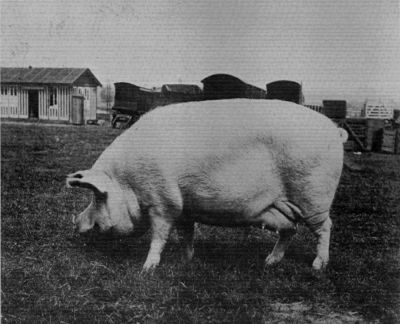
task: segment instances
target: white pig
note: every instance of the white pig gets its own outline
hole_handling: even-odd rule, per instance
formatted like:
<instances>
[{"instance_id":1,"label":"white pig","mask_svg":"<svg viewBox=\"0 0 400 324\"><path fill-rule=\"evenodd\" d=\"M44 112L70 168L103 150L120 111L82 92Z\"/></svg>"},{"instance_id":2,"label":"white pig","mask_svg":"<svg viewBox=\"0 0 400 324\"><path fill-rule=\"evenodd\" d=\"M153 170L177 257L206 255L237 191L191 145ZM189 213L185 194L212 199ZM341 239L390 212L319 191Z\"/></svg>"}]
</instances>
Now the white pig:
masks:
<instances>
[{"instance_id":1,"label":"white pig","mask_svg":"<svg viewBox=\"0 0 400 324\"><path fill-rule=\"evenodd\" d=\"M130 128L117 138L100 156L91 169L68 175L67 186L90 188L94 193L92 201L85 211L73 219L79 233L84 233L98 228L101 232L125 235L137 232L143 233L150 227L152 235L149 253L143 267L144 271L152 270L159 264L161 254L174 225L182 235L187 258L193 258L194 222L223 226L257 226L279 232L279 238L273 250L266 259L266 264L271 265L281 260L299 222L305 223L318 238L316 258L313 262L313 268L319 270L328 264L331 223L329 212L341 174L343 161L343 143L347 138L347 133L324 116L305 107L291 103L275 100L234 99L185 103L158 108L146 114Z\"/></svg>"}]
</instances>

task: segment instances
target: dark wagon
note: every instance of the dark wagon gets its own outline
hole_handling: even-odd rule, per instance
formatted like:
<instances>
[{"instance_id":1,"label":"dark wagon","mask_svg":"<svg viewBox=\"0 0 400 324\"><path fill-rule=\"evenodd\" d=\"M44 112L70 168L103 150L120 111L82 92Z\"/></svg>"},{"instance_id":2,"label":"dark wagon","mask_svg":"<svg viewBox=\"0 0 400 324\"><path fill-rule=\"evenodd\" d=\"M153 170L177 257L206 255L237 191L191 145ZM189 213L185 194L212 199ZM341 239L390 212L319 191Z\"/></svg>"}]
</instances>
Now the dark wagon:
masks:
<instances>
[{"instance_id":1,"label":"dark wagon","mask_svg":"<svg viewBox=\"0 0 400 324\"><path fill-rule=\"evenodd\" d=\"M287 80L280 80L276 81L266 84L267 93L266 98L269 99L275 99L292 102L299 104L304 104L304 96L302 90L302 85L296 82Z\"/></svg>"},{"instance_id":2,"label":"dark wagon","mask_svg":"<svg viewBox=\"0 0 400 324\"><path fill-rule=\"evenodd\" d=\"M262 89L247 83L238 78L228 74L216 74L209 76L202 80L203 86L203 100L209 100L240 98L265 99L265 90Z\"/></svg>"},{"instance_id":3,"label":"dark wagon","mask_svg":"<svg viewBox=\"0 0 400 324\"><path fill-rule=\"evenodd\" d=\"M114 83L115 87L115 97L113 109L112 127L117 128L124 128L128 127L136 121L141 115L160 104L161 98L161 92L154 90L141 87L130 83L122 82Z\"/></svg>"},{"instance_id":4,"label":"dark wagon","mask_svg":"<svg viewBox=\"0 0 400 324\"><path fill-rule=\"evenodd\" d=\"M120 82L115 84L115 101L112 109L113 113L112 126L115 128L127 128L139 119L141 115L158 106L162 106L174 103L190 101L197 101L202 99L202 92L200 87L196 85L182 84L164 84L161 88L147 89L130 83Z\"/></svg>"},{"instance_id":5,"label":"dark wagon","mask_svg":"<svg viewBox=\"0 0 400 324\"><path fill-rule=\"evenodd\" d=\"M201 88L197 85L189 84L164 84L161 88L161 95L164 101L164 104L193 101L198 101L202 100L202 92Z\"/></svg>"}]
</instances>

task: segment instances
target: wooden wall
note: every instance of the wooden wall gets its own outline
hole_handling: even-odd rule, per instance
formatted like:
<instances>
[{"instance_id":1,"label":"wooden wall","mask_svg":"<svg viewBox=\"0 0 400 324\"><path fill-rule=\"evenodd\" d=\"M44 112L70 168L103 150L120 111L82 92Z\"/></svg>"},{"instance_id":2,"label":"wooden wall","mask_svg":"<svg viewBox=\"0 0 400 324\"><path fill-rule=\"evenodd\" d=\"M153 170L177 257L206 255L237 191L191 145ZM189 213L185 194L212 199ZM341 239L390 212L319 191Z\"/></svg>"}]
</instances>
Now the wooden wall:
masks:
<instances>
[{"instance_id":1,"label":"wooden wall","mask_svg":"<svg viewBox=\"0 0 400 324\"><path fill-rule=\"evenodd\" d=\"M72 97L73 91L71 86L54 86L52 87L56 94L55 102L51 102L50 98L51 88L50 86L29 87L14 86L16 93L11 95L10 88L12 87L2 86L7 89L7 96L4 90L1 96L0 115L2 117L25 118L29 118L29 91L38 91L38 109L39 119L54 120L61 120L66 121L70 120L70 114L72 103Z\"/></svg>"},{"instance_id":2,"label":"wooden wall","mask_svg":"<svg viewBox=\"0 0 400 324\"><path fill-rule=\"evenodd\" d=\"M97 118L97 87L75 87L74 90L74 94L83 96L84 98L84 120L93 120Z\"/></svg>"},{"instance_id":3,"label":"wooden wall","mask_svg":"<svg viewBox=\"0 0 400 324\"><path fill-rule=\"evenodd\" d=\"M28 111L29 113L28 106L29 108L28 94L27 90L24 90L20 89L18 99L19 99L18 106L19 110L18 115L19 118L28 118Z\"/></svg>"},{"instance_id":4,"label":"wooden wall","mask_svg":"<svg viewBox=\"0 0 400 324\"><path fill-rule=\"evenodd\" d=\"M6 86L2 85L1 87L0 108L0 116L3 117L9 117L18 118L19 116L19 96L18 98L19 88L16 86Z\"/></svg>"}]
</instances>

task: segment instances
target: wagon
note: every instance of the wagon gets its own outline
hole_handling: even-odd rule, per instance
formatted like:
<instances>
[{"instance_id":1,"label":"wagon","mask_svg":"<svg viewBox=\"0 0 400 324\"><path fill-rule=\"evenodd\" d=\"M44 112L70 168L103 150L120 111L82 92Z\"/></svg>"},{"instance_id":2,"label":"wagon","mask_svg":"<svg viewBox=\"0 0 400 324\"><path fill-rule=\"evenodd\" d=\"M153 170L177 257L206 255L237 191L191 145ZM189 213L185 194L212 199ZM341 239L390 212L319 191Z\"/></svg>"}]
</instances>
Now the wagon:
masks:
<instances>
[{"instance_id":1,"label":"wagon","mask_svg":"<svg viewBox=\"0 0 400 324\"><path fill-rule=\"evenodd\" d=\"M164 106L173 103L191 101L197 101L202 99L202 93L201 88L196 85L184 84L165 84L160 88L149 89L125 82L114 83L115 87L115 102L112 111L113 116L111 124L113 128L127 128L139 119L141 115L153 109L158 106Z\"/></svg>"},{"instance_id":2,"label":"wagon","mask_svg":"<svg viewBox=\"0 0 400 324\"><path fill-rule=\"evenodd\" d=\"M133 124L143 114L157 105L162 93L154 89L147 89L130 83L122 82L114 83L115 87L115 96L114 105L112 109L112 118L111 125L115 128L126 128Z\"/></svg>"}]
</instances>

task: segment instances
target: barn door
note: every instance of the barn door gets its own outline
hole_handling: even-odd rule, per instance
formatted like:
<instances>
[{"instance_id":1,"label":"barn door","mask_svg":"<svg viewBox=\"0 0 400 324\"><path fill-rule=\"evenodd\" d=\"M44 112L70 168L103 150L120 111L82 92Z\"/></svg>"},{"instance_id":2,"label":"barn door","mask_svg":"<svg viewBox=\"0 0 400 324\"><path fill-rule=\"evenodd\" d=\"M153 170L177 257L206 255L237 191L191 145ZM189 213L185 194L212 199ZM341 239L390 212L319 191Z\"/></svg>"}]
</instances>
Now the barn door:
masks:
<instances>
[{"instance_id":1,"label":"barn door","mask_svg":"<svg viewBox=\"0 0 400 324\"><path fill-rule=\"evenodd\" d=\"M28 90L28 104L29 118L39 118L39 97L38 90Z\"/></svg>"},{"instance_id":2,"label":"barn door","mask_svg":"<svg viewBox=\"0 0 400 324\"><path fill-rule=\"evenodd\" d=\"M72 95L72 103L71 120L72 124L76 124L79 125L84 124L84 97L76 95Z\"/></svg>"}]
</instances>

